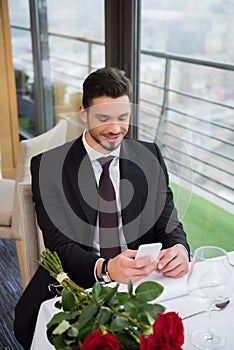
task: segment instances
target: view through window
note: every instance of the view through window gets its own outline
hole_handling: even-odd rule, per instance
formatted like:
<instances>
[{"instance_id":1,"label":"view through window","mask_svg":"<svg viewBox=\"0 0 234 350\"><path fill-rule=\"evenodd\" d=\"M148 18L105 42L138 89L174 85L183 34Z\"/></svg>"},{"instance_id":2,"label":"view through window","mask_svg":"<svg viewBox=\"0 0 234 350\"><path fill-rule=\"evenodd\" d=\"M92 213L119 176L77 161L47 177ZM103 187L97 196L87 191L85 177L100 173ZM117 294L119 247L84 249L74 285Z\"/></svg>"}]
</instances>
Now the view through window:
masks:
<instances>
[{"instance_id":1,"label":"view through window","mask_svg":"<svg viewBox=\"0 0 234 350\"><path fill-rule=\"evenodd\" d=\"M105 66L105 50L104 43L105 39L104 18L104 1L100 1L86 0L85 2L81 0L67 0L65 7L63 2L59 2L55 0L47 0L48 6L48 22L49 40L50 60L53 84L55 119L70 117L77 112L81 99L82 83L86 76L92 71L100 67Z\"/></svg>"},{"instance_id":2,"label":"view through window","mask_svg":"<svg viewBox=\"0 0 234 350\"><path fill-rule=\"evenodd\" d=\"M46 93L47 85L51 85L53 97L53 106L47 109L54 114L54 122L57 122L59 118L69 117L76 112L81 98L82 83L85 77L93 70L105 66L105 40L104 1L100 1L86 0L85 2L80 0L67 0L66 3L53 0L48 0L43 3L43 9L38 1L36 9L40 25L39 30L33 40L37 40L38 44L41 48L42 56L42 60L38 62L41 73L43 77L43 89ZM25 131L27 135L35 135L36 131L41 132L40 127L41 122L36 120L34 94L34 74L31 33L29 1L27 0L20 1L14 0L8 0L9 6L14 64L16 76L18 106L19 112L19 125ZM31 19L35 22L35 18ZM43 57L47 57L45 61ZM48 118L52 116L44 116Z\"/></svg>"},{"instance_id":3,"label":"view through window","mask_svg":"<svg viewBox=\"0 0 234 350\"><path fill-rule=\"evenodd\" d=\"M213 0L208 2L179 0L175 2L151 0L142 0L141 19L141 40L140 89L139 138L147 140L155 140L159 143L169 169L172 186L176 195L177 207L186 227L194 249L201 244L218 244L229 250L234 248L231 238L233 223L233 198L234 182L233 171L234 161L233 157L234 95L234 33L233 29L234 11L234 1Z\"/></svg>"},{"instance_id":4,"label":"view through window","mask_svg":"<svg viewBox=\"0 0 234 350\"><path fill-rule=\"evenodd\" d=\"M9 0L8 3L11 28L12 51L15 74L17 94L17 98L19 122L19 126L23 133L27 135L35 135L36 133L35 106L34 91L34 71L33 64L32 45L31 32L30 17L29 0L24 0L20 1L14 0Z\"/></svg>"},{"instance_id":5,"label":"view through window","mask_svg":"<svg viewBox=\"0 0 234 350\"><path fill-rule=\"evenodd\" d=\"M234 12L234 0L212 0L207 2L192 0L163 1L155 0L141 0L141 22L139 94L140 112L138 116L139 138L150 141L156 140L161 149L167 164L179 214L183 221L193 249L202 244L217 244L228 250L234 249L231 237L232 233L234 207L233 202L233 169L234 73L234 32L233 28ZM105 65L105 32L104 1L85 0L67 0L66 3L53 0L43 2L46 6L46 24L48 39L48 63L40 62L44 78L50 77L52 86L54 121L74 115L81 99L82 82L91 71ZM16 71L17 93L20 126L34 136L36 128L34 105L34 80L30 20L29 1L9 0L14 65ZM41 33L37 33L37 41L42 40Z\"/></svg>"}]
</instances>

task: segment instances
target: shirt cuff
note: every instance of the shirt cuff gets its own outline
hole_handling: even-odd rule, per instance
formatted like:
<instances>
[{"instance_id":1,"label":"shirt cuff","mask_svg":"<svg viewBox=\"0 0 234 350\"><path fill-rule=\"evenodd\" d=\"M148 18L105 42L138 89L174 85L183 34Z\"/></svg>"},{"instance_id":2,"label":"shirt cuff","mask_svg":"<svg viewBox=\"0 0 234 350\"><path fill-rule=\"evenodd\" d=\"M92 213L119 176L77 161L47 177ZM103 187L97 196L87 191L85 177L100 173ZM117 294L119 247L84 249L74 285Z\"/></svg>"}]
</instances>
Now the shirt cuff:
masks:
<instances>
[{"instance_id":1,"label":"shirt cuff","mask_svg":"<svg viewBox=\"0 0 234 350\"><path fill-rule=\"evenodd\" d=\"M102 258L100 258L96 260L94 268L94 276L96 281L99 282L100 282L100 281L97 276L96 272L97 268L97 265L98 261L102 260Z\"/></svg>"}]
</instances>

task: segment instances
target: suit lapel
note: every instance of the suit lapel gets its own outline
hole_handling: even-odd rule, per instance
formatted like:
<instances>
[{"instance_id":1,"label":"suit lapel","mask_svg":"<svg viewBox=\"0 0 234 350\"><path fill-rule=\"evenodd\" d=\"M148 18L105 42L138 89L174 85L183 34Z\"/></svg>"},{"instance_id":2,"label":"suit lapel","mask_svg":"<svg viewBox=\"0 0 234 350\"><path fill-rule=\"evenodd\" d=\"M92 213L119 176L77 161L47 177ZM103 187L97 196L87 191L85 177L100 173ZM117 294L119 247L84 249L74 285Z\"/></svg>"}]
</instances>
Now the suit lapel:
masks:
<instances>
[{"instance_id":1,"label":"suit lapel","mask_svg":"<svg viewBox=\"0 0 234 350\"><path fill-rule=\"evenodd\" d=\"M144 206L145 200L145 195L148 191L147 182L144 175L143 166L140 162L139 156L137 150L138 144L134 140L128 139L124 139L121 146L120 161L120 193L122 213L123 230L125 237L127 243L130 248L135 248L135 243L130 244L130 243L138 240L139 236L140 215Z\"/></svg>"},{"instance_id":2,"label":"suit lapel","mask_svg":"<svg viewBox=\"0 0 234 350\"><path fill-rule=\"evenodd\" d=\"M64 173L70 184L73 192L72 196L76 195L77 201L73 203L72 209L77 215L82 216L81 210L84 213L82 219L87 221L94 229L95 224L96 225L98 198L97 188L92 166L88 156L82 142L82 137L80 137L72 146L68 154L64 164Z\"/></svg>"},{"instance_id":3,"label":"suit lapel","mask_svg":"<svg viewBox=\"0 0 234 350\"><path fill-rule=\"evenodd\" d=\"M139 163L140 159L137 149L139 144L135 141L130 139L124 139L121 144L120 159L120 194L122 213L123 231L125 236L126 242L131 249L136 248L136 242L139 237L139 233L140 215L145 203L145 198L148 191L147 182L144 175L143 163ZM90 224L92 233L94 233L94 229L96 224L98 204L98 195L97 188L92 166L82 142L82 136L72 144L64 163L63 174L63 178L65 193L70 194L71 202L70 204L74 212L83 220Z\"/></svg>"}]
</instances>

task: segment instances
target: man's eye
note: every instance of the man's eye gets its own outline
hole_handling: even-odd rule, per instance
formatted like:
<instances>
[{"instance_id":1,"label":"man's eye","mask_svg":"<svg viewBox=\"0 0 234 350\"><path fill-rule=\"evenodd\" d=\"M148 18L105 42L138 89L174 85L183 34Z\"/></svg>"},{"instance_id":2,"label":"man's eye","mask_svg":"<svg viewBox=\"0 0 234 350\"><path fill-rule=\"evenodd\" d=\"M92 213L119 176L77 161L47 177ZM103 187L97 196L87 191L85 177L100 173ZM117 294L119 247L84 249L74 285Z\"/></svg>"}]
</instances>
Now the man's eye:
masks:
<instances>
[{"instance_id":1,"label":"man's eye","mask_svg":"<svg viewBox=\"0 0 234 350\"><path fill-rule=\"evenodd\" d=\"M130 118L127 116L120 116L119 119L119 121L126 121Z\"/></svg>"},{"instance_id":2,"label":"man's eye","mask_svg":"<svg viewBox=\"0 0 234 350\"><path fill-rule=\"evenodd\" d=\"M108 117L100 117L97 119L101 122L107 122L108 121Z\"/></svg>"}]
</instances>

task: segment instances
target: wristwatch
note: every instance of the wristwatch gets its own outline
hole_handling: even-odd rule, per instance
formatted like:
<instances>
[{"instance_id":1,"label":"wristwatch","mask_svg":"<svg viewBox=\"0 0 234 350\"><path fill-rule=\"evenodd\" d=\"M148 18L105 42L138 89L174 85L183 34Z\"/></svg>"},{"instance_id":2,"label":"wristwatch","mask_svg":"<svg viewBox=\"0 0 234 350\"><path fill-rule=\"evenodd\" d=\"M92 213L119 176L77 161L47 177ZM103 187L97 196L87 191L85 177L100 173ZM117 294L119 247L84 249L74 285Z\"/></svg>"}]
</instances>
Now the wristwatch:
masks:
<instances>
[{"instance_id":1,"label":"wristwatch","mask_svg":"<svg viewBox=\"0 0 234 350\"><path fill-rule=\"evenodd\" d=\"M103 261L101 273L101 277L104 283L108 283L112 282L112 280L108 272L108 264L109 260L112 260L109 258L107 259L106 259Z\"/></svg>"}]
</instances>

